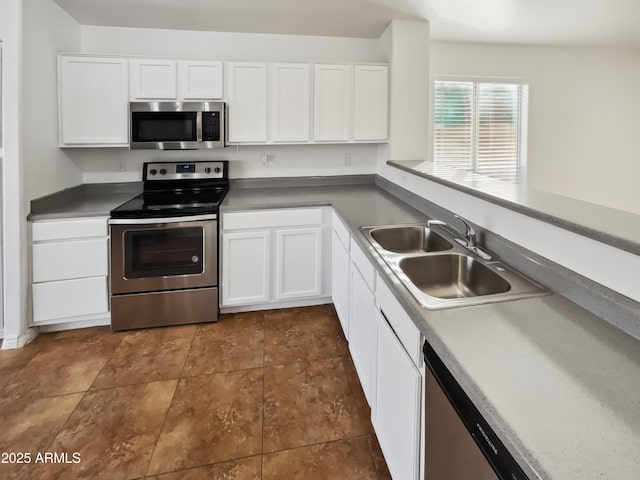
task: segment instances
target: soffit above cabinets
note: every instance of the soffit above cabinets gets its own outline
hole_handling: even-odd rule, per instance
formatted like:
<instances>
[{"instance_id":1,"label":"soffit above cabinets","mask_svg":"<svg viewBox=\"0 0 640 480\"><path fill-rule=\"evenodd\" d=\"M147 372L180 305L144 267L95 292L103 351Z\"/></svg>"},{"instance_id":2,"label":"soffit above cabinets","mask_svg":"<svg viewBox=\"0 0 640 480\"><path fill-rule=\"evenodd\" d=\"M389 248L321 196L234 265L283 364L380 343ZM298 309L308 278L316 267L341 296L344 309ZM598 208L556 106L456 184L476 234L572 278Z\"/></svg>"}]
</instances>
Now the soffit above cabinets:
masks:
<instances>
[{"instance_id":1,"label":"soffit above cabinets","mask_svg":"<svg viewBox=\"0 0 640 480\"><path fill-rule=\"evenodd\" d=\"M432 39L438 40L514 44L632 47L640 49L640 3L636 0L564 0L544 1L498 0L276 0L53 0L81 24L88 25L227 32L261 33L371 38L378 38L391 20L429 20Z\"/></svg>"}]
</instances>

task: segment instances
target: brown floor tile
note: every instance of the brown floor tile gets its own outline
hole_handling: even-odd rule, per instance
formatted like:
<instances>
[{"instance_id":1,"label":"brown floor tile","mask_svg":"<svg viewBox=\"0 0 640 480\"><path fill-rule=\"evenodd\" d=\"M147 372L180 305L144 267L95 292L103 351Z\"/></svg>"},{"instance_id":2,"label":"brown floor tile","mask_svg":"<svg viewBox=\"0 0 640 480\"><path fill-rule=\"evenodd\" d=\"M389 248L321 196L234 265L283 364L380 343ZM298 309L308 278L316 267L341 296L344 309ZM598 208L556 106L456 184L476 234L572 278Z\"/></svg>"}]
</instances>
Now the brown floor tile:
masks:
<instances>
[{"instance_id":1,"label":"brown floor tile","mask_svg":"<svg viewBox=\"0 0 640 480\"><path fill-rule=\"evenodd\" d=\"M292 480L375 480L377 476L365 436L348 440L343 440L273 453L263 455L263 480L279 480L283 479Z\"/></svg>"},{"instance_id":2,"label":"brown floor tile","mask_svg":"<svg viewBox=\"0 0 640 480\"><path fill-rule=\"evenodd\" d=\"M0 411L0 452L31 453L31 461L35 462L37 454L45 451L85 393L77 393L61 396L42 398L25 403L19 402L19 408L8 414ZM7 464L0 464L0 478L30 478L33 463L25 465Z\"/></svg>"},{"instance_id":3,"label":"brown floor tile","mask_svg":"<svg viewBox=\"0 0 640 480\"><path fill-rule=\"evenodd\" d=\"M154 447L176 388L177 380L170 380L87 392L48 450L56 452L80 452L81 462L73 465L55 464L37 466L34 470L34 479L129 479L143 476L153 452Z\"/></svg>"},{"instance_id":4,"label":"brown floor tile","mask_svg":"<svg viewBox=\"0 0 640 480\"><path fill-rule=\"evenodd\" d=\"M362 418L367 420L367 433L374 433L373 427L370 420L371 418L371 409L365 395L358 377L356 369L352 359L349 355L342 358L342 359L347 377L357 410Z\"/></svg>"},{"instance_id":5,"label":"brown floor tile","mask_svg":"<svg viewBox=\"0 0 640 480\"><path fill-rule=\"evenodd\" d=\"M0 409L6 402L13 403L17 399L36 398L46 396L62 395L86 391L115 350L122 337L116 334L91 336L86 338L73 338L40 344L40 350L22 370L9 382L4 386L0 403Z\"/></svg>"},{"instance_id":6,"label":"brown floor tile","mask_svg":"<svg viewBox=\"0 0 640 480\"><path fill-rule=\"evenodd\" d=\"M298 308L269 311L265 313L265 365L275 365L307 360L313 360L338 356L344 354L343 340L343 336L337 318L326 305Z\"/></svg>"},{"instance_id":7,"label":"brown floor tile","mask_svg":"<svg viewBox=\"0 0 640 480\"><path fill-rule=\"evenodd\" d=\"M378 475L378 480L392 480L392 478L376 436L371 434L368 438L369 446L373 460L376 471Z\"/></svg>"},{"instance_id":8,"label":"brown floor tile","mask_svg":"<svg viewBox=\"0 0 640 480\"><path fill-rule=\"evenodd\" d=\"M168 414L148 471L149 475L175 471L192 467L206 465L232 459L245 457L261 453L262 437L263 387L263 369L256 369L182 378L179 383L174 400Z\"/></svg>"},{"instance_id":9,"label":"brown floor tile","mask_svg":"<svg viewBox=\"0 0 640 480\"><path fill-rule=\"evenodd\" d=\"M263 312L248 312L239 314L223 315L220 321L215 323L199 326L194 337L183 372L182 376L191 376L254 368L263 366L264 346Z\"/></svg>"},{"instance_id":10,"label":"brown floor tile","mask_svg":"<svg viewBox=\"0 0 640 480\"><path fill-rule=\"evenodd\" d=\"M179 377L197 327L189 325L185 326L140 330L124 334L122 341L93 383L91 389L112 387L154 381L174 379Z\"/></svg>"},{"instance_id":11,"label":"brown floor tile","mask_svg":"<svg viewBox=\"0 0 640 480\"><path fill-rule=\"evenodd\" d=\"M261 480L261 468L262 456L259 455L251 457L229 461L203 467L199 467L161 475L153 477L145 477L149 480Z\"/></svg>"},{"instance_id":12,"label":"brown floor tile","mask_svg":"<svg viewBox=\"0 0 640 480\"><path fill-rule=\"evenodd\" d=\"M21 348L8 350L0 350L0 387L10 381L16 373L17 373L29 363L40 350L40 345L32 343Z\"/></svg>"},{"instance_id":13,"label":"brown floor tile","mask_svg":"<svg viewBox=\"0 0 640 480\"><path fill-rule=\"evenodd\" d=\"M319 361L303 362L265 368L264 452L269 452L362 435L368 433L368 418L362 418L355 405L340 356Z\"/></svg>"}]
</instances>

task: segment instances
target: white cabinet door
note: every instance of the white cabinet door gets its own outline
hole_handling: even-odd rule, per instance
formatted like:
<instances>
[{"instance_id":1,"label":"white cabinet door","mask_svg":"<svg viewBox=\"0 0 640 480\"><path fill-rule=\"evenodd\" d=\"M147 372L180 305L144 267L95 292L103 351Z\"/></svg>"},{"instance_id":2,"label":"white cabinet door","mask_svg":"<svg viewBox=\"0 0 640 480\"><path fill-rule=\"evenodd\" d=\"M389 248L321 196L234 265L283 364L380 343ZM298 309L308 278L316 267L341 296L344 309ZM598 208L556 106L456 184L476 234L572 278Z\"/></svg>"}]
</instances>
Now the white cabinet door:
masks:
<instances>
[{"instance_id":1,"label":"white cabinet door","mask_svg":"<svg viewBox=\"0 0 640 480\"><path fill-rule=\"evenodd\" d=\"M176 99L177 95L176 60L130 59L130 97L131 101L144 100L163 99L167 100Z\"/></svg>"},{"instance_id":2,"label":"white cabinet door","mask_svg":"<svg viewBox=\"0 0 640 480\"><path fill-rule=\"evenodd\" d=\"M355 66L354 83L354 141L385 141L388 137L388 66L363 66Z\"/></svg>"},{"instance_id":3,"label":"white cabinet door","mask_svg":"<svg viewBox=\"0 0 640 480\"><path fill-rule=\"evenodd\" d=\"M333 234L332 255L332 299L345 336L349 340L349 314L350 308L349 303L350 293L349 282L350 284L349 255L347 250L340 239L339 235L335 230Z\"/></svg>"},{"instance_id":4,"label":"white cabinet door","mask_svg":"<svg viewBox=\"0 0 640 480\"><path fill-rule=\"evenodd\" d=\"M128 146L128 64L127 59L62 55L58 59L59 143L61 147L72 146Z\"/></svg>"},{"instance_id":5,"label":"white cabinet door","mask_svg":"<svg viewBox=\"0 0 640 480\"><path fill-rule=\"evenodd\" d=\"M225 233L222 237L223 248L222 253L222 306L240 305L266 302L270 300L270 232L267 230L231 233Z\"/></svg>"},{"instance_id":6,"label":"white cabinet door","mask_svg":"<svg viewBox=\"0 0 640 480\"><path fill-rule=\"evenodd\" d=\"M34 284L32 288L33 302L33 323L38 324L49 324L59 322L69 318L105 313L109 312L109 297L107 285L107 276L96 277Z\"/></svg>"},{"instance_id":7,"label":"white cabinet door","mask_svg":"<svg viewBox=\"0 0 640 480\"><path fill-rule=\"evenodd\" d=\"M376 398L375 411L372 418L375 430L391 474L394 479L411 480L418 480L420 459L421 397L421 387L422 377L406 353L387 322L376 308L378 323L376 375Z\"/></svg>"},{"instance_id":8,"label":"white cabinet door","mask_svg":"<svg viewBox=\"0 0 640 480\"><path fill-rule=\"evenodd\" d=\"M179 60L177 63L178 73L178 98L181 100L198 100L223 99L223 63L216 61Z\"/></svg>"},{"instance_id":9,"label":"white cabinet door","mask_svg":"<svg viewBox=\"0 0 640 480\"><path fill-rule=\"evenodd\" d=\"M35 243L32 248L33 278L34 283L89 277L108 276L108 261L109 251L107 238L95 238L70 241Z\"/></svg>"},{"instance_id":10,"label":"white cabinet door","mask_svg":"<svg viewBox=\"0 0 640 480\"><path fill-rule=\"evenodd\" d=\"M310 140L310 68L309 64L273 63L271 67L271 110L271 123L272 141L277 142L305 142Z\"/></svg>"},{"instance_id":11,"label":"white cabinet door","mask_svg":"<svg viewBox=\"0 0 640 480\"><path fill-rule=\"evenodd\" d=\"M321 292L321 228L317 227L298 229L285 229L276 231L276 299L281 300L319 296Z\"/></svg>"},{"instance_id":12,"label":"white cabinet door","mask_svg":"<svg viewBox=\"0 0 640 480\"><path fill-rule=\"evenodd\" d=\"M227 112L229 129L228 134L228 142L233 143L263 143L267 141L267 70L266 63L230 62L226 64L227 78L226 88L227 92Z\"/></svg>"},{"instance_id":13,"label":"white cabinet door","mask_svg":"<svg viewBox=\"0 0 640 480\"><path fill-rule=\"evenodd\" d=\"M350 287L351 307L349 319L349 348L364 392L370 406L374 409L375 393L373 389L374 380L373 376L374 370L377 329L376 320L374 316L375 304L375 297L353 261L350 268Z\"/></svg>"},{"instance_id":14,"label":"white cabinet door","mask_svg":"<svg viewBox=\"0 0 640 480\"><path fill-rule=\"evenodd\" d=\"M352 118L351 114L353 106L352 98L353 90L353 65L315 65L314 76L314 141L349 141L351 133Z\"/></svg>"}]
</instances>

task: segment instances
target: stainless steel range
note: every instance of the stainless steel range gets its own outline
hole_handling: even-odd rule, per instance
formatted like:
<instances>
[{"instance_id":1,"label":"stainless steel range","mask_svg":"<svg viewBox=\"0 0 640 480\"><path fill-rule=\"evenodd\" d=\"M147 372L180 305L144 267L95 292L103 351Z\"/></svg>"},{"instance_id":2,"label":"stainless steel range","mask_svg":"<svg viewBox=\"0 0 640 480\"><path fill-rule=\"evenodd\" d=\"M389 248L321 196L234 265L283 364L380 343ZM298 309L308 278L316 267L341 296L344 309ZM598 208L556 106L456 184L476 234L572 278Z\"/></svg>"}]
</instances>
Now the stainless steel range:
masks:
<instances>
[{"instance_id":1,"label":"stainless steel range","mask_svg":"<svg viewBox=\"0 0 640 480\"><path fill-rule=\"evenodd\" d=\"M218 316L218 208L229 188L227 161L200 161L196 162L165 162L145 163L143 169L144 193L111 211L110 227L111 255L111 323L113 331L140 328L216 321Z\"/></svg>"}]
</instances>

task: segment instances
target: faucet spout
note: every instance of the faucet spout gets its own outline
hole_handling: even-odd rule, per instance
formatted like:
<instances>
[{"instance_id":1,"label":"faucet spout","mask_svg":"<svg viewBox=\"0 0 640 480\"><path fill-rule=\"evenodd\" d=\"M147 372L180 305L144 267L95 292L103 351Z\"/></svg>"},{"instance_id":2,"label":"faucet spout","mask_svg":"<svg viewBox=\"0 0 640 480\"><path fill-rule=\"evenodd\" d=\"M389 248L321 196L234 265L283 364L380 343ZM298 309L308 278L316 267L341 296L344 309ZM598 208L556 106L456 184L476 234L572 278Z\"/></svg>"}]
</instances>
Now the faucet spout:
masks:
<instances>
[{"instance_id":1,"label":"faucet spout","mask_svg":"<svg viewBox=\"0 0 640 480\"><path fill-rule=\"evenodd\" d=\"M465 227L465 236L467 243L467 247L472 248L476 248L476 233L473 227L462 217L456 214L454 217L461 221Z\"/></svg>"}]
</instances>

